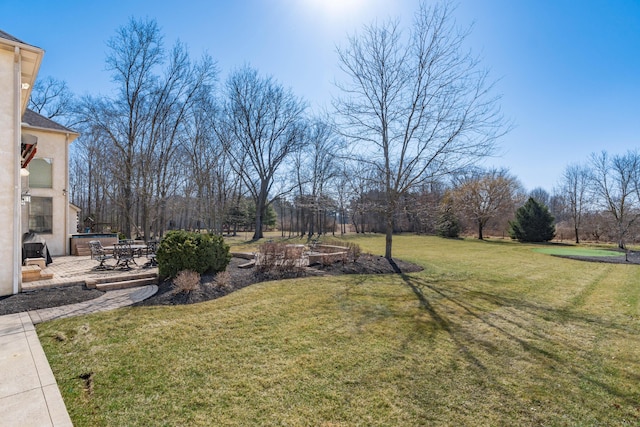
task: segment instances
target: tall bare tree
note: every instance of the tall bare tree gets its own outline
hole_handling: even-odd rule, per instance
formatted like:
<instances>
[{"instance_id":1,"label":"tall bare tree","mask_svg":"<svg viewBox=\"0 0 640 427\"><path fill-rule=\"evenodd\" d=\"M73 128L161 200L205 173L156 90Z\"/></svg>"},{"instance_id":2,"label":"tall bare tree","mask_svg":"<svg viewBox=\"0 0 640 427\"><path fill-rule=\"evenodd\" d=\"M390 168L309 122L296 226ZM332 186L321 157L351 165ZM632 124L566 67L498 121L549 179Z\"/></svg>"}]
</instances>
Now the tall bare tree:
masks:
<instances>
[{"instance_id":1,"label":"tall bare tree","mask_svg":"<svg viewBox=\"0 0 640 427\"><path fill-rule=\"evenodd\" d=\"M305 138L304 113L306 105L289 90L285 89L271 77L261 77L255 69L246 66L230 74L226 86L226 100L220 121L216 127L216 132L223 143L235 172L241 176L245 187L250 191L256 205L256 219L253 239L263 238L263 222L269 202L281 194L271 194L278 176L289 157L302 147Z\"/></svg>"},{"instance_id":2,"label":"tall bare tree","mask_svg":"<svg viewBox=\"0 0 640 427\"><path fill-rule=\"evenodd\" d=\"M195 204L198 220L203 222L209 230L221 233L225 214L231 209L231 205L238 190L239 178L231 169L224 147L215 132L214 125L217 109L212 97L202 99L192 106L192 112L185 128L182 144L188 159L186 167L195 185L196 195Z\"/></svg>"},{"instance_id":3,"label":"tall bare tree","mask_svg":"<svg viewBox=\"0 0 640 427\"><path fill-rule=\"evenodd\" d=\"M195 108L199 105L210 105L212 86L217 77L217 65L208 55L204 55L200 61L192 62L184 45L177 42L172 49L165 74L160 78L152 95L148 117L148 127L139 157L141 175L138 181L142 184L139 191L141 197L143 214L141 219L145 236L149 236L150 224L149 217L154 209L160 224L166 223L166 200L175 185L177 171L175 167L178 163L177 158L181 141L186 133L187 123L194 120ZM164 230L160 227L160 234Z\"/></svg>"},{"instance_id":4,"label":"tall bare tree","mask_svg":"<svg viewBox=\"0 0 640 427\"><path fill-rule=\"evenodd\" d=\"M591 178L591 171L585 166L574 164L566 167L561 178L560 188L561 194L566 203L566 209L568 209L575 235L575 244L580 243L579 233L581 228L583 216L591 202L591 194L590 190Z\"/></svg>"},{"instance_id":5,"label":"tall bare tree","mask_svg":"<svg viewBox=\"0 0 640 427\"><path fill-rule=\"evenodd\" d=\"M592 154L591 159L593 189L597 200L605 211L609 213L615 223L616 231L616 237L619 249L624 249L626 236L631 228L640 216L640 194L638 185L640 174L640 154L635 151L629 151L623 155L615 155L611 157L604 151L598 154Z\"/></svg>"},{"instance_id":6,"label":"tall bare tree","mask_svg":"<svg viewBox=\"0 0 640 427\"><path fill-rule=\"evenodd\" d=\"M112 72L116 90L114 97L87 97L82 101L80 111L84 120L93 131L108 138L111 149L111 175L114 184L110 199L119 212L118 230L131 237L134 225L135 232L149 238L153 224L155 233L161 235L167 222L167 200L181 187L181 181L185 178L180 169L180 142L186 133L185 126L192 117L194 105L209 97L217 75L217 66L207 54L199 61L191 61L185 46L177 42L169 52L165 52L161 33L155 21L131 19L127 25L120 28L108 44L110 49L107 59L108 69Z\"/></svg>"},{"instance_id":7,"label":"tall bare tree","mask_svg":"<svg viewBox=\"0 0 640 427\"><path fill-rule=\"evenodd\" d=\"M339 64L348 81L337 84L343 96L335 100L334 105L341 119L340 130L354 145L356 155L373 166L381 180L379 184L385 196L386 239L385 258L392 259L392 238L394 227L394 215L400 197L414 186L467 166L494 152L495 139L505 132L504 121L498 106L498 97L491 94L493 84L488 81L488 73L480 68L478 60L464 49L468 32L459 32L453 19L451 5L444 3L429 8L422 2L409 37L403 38L398 21L366 26L361 34L350 37L347 47L338 49Z\"/></svg>"},{"instance_id":8,"label":"tall bare tree","mask_svg":"<svg viewBox=\"0 0 640 427\"><path fill-rule=\"evenodd\" d=\"M343 140L338 136L327 118L318 117L311 120L307 129L306 137L307 141L305 150L298 152L295 161L295 166L299 192L297 203L299 208L303 208L307 213L305 222L307 235L311 238L316 232L320 234L324 232L322 220L328 209L334 204L329 195L332 181L339 174L339 163L337 159L343 147ZM306 231L301 228L302 234Z\"/></svg>"},{"instance_id":9,"label":"tall bare tree","mask_svg":"<svg viewBox=\"0 0 640 427\"><path fill-rule=\"evenodd\" d=\"M149 104L156 86L157 78L155 74L156 68L161 65L164 58L163 42L159 27L155 21L131 19L127 26L120 27L114 37L109 40L108 45L110 49L107 59L107 68L112 72L114 81L117 85L117 96L114 101L108 100L95 103L95 106L85 104L90 115L93 109L100 108L92 118L107 132L117 153L120 164L119 173L114 175L119 181L120 193L116 199L122 206L122 233L131 237L134 210L135 162L137 152L143 142L143 134L147 131Z\"/></svg>"}]
</instances>

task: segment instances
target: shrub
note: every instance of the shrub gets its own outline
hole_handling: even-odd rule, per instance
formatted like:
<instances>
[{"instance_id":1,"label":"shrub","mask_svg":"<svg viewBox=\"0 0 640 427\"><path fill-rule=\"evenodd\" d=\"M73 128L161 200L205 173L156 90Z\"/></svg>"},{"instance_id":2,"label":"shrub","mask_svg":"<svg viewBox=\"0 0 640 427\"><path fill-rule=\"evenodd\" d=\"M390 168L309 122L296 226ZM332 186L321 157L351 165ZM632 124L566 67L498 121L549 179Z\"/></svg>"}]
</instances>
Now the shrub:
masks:
<instances>
[{"instance_id":1,"label":"shrub","mask_svg":"<svg viewBox=\"0 0 640 427\"><path fill-rule=\"evenodd\" d=\"M555 235L554 217L550 213L548 209L545 205L540 203L533 198L529 198L525 205L519 208L516 212L516 218L509 222L509 233L512 239L516 239L522 242L545 242L551 240Z\"/></svg>"},{"instance_id":2,"label":"shrub","mask_svg":"<svg viewBox=\"0 0 640 427\"><path fill-rule=\"evenodd\" d=\"M259 253L256 268L259 273L284 273L282 274L296 273L303 269L301 262L303 255L303 248L297 245L292 245L281 242L265 242L259 248Z\"/></svg>"},{"instance_id":3,"label":"shrub","mask_svg":"<svg viewBox=\"0 0 640 427\"><path fill-rule=\"evenodd\" d=\"M231 258L228 247L221 236L183 231L169 231L159 244L156 255L159 269L159 275L163 278L174 278L181 270L191 270L200 274L207 273L215 273L225 270Z\"/></svg>"},{"instance_id":4,"label":"shrub","mask_svg":"<svg viewBox=\"0 0 640 427\"><path fill-rule=\"evenodd\" d=\"M460 234L461 228L460 222L455 214L453 210L452 205L449 204L441 208L441 212L437 219L436 230L438 236L445 238L458 238Z\"/></svg>"},{"instance_id":5,"label":"shrub","mask_svg":"<svg viewBox=\"0 0 640 427\"><path fill-rule=\"evenodd\" d=\"M355 243L351 242L346 242L345 246L347 247L347 253L348 259L352 262L356 262L360 256L361 254L361 249L359 245Z\"/></svg>"},{"instance_id":6,"label":"shrub","mask_svg":"<svg viewBox=\"0 0 640 427\"><path fill-rule=\"evenodd\" d=\"M231 288L231 276L229 272L227 271L222 271L218 273L217 273L215 277L215 286L219 288L219 289L226 290L230 288Z\"/></svg>"},{"instance_id":7,"label":"shrub","mask_svg":"<svg viewBox=\"0 0 640 427\"><path fill-rule=\"evenodd\" d=\"M200 281L201 277L199 273L191 270L184 270L179 272L173 281L174 289L174 293L183 293L188 294L199 289L200 285Z\"/></svg>"},{"instance_id":8,"label":"shrub","mask_svg":"<svg viewBox=\"0 0 640 427\"><path fill-rule=\"evenodd\" d=\"M258 247L258 256L256 266L257 271L263 273L275 270L279 259L284 257L284 243L280 242L265 242Z\"/></svg>"}]
</instances>

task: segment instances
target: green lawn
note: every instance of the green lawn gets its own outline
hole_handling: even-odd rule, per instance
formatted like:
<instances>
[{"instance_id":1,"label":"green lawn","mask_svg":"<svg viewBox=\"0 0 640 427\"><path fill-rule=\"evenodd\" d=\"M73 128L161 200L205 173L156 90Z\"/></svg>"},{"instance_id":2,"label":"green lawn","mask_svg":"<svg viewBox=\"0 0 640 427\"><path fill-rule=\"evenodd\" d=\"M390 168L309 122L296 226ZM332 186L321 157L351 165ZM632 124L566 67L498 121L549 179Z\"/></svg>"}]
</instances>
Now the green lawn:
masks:
<instances>
[{"instance_id":1,"label":"green lawn","mask_svg":"<svg viewBox=\"0 0 640 427\"><path fill-rule=\"evenodd\" d=\"M622 256L625 254L619 251L603 249L579 247L571 246L567 247L561 246L546 246L548 247L535 248L533 251L550 255L569 256L598 257L611 257Z\"/></svg>"},{"instance_id":2,"label":"green lawn","mask_svg":"<svg viewBox=\"0 0 640 427\"><path fill-rule=\"evenodd\" d=\"M402 276L350 276L301 279L257 284L218 300L191 306L128 309L40 324L37 329L75 426L250 425L278 426L551 425L640 425L640 266L580 262L533 252L535 246L503 241L452 240L407 235L393 238L395 256L424 265L424 272ZM383 253L384 236L350 237L371 253Z\"/></svg>"}]
</instances>

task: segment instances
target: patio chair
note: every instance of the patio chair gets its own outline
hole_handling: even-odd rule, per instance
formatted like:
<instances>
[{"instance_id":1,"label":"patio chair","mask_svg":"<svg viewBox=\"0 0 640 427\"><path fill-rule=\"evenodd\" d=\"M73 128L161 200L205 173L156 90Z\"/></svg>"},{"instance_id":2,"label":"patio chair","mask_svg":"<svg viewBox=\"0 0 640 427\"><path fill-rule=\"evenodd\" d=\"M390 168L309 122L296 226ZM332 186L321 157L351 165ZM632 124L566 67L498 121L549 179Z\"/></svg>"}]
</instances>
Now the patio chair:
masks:
<instances>
[{"instance_id":1,"label":"patio chair","mask_svg":"<svg viewBox=\"0 0 640 427\"><path fill-rule=\"evenodd\" d=\"M106 270L111 269L114 267L104 263L109 259L113 259L114 256L106 253L100 241L95 240L89 242L89 246L91 251L91 258L100 262L98 266L94 267L95 270Z\"/></svg>"},{"instance_id":2,"label":"patio chair","mask_svg":"<svg viewBox=\"0 0 640 427\"><path fill-rule=\"evenodd\" d=\"M137 264L134 258L134 253L130 243L118 243L114 245L114 256L117 260L115 268L130 270L132 268L129 263Z\"/></svg>"},{"instance_id":3,"label":"patio chair","mask_svg":"<svg viewBox=\"0 0 640 427\"><path fill-rule=\"evenodd\" d=\"M146 257L148 261L143 265L143 268L150 268L158 266L157 260L156 257L156 253L159 242L157 241L149 241L147 244Z\"/></svg>"}]
</instances>

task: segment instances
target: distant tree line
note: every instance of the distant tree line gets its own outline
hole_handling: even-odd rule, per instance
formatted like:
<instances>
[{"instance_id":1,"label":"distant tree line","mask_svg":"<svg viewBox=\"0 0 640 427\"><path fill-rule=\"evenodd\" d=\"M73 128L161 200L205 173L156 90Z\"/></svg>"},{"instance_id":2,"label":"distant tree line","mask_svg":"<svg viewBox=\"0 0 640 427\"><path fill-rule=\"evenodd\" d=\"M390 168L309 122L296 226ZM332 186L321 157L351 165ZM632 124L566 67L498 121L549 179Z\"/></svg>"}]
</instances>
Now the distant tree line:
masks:
<instances>
[{"instance_id":1,"label":"distant tree line","mask_svg":"<svg viewBox=\"0 0 640 427\"><path fill-rule=\"evenodd\" d=\"M340 95L335 98L331 114L311 115L305 101L274 79L247 65L231 71L221 83L216 62L206 54L195 61L179 41L167 50L156 21L132 19L108 41L107 68L112 74L115 90L109 95L89 95L74 99L65 83L49 78L34 86L30 108L73 127L82 134L72 145L69 192L71 201L82 209L82 228L118 231L128 236L147 239L158 238L171 229L205 230L218 234L250 231L257 240L266 229L279 229L283 236L312 236L331 233L385 233L387 240L385 255L391 259L393 233L406 232L448 235L509 236L509 222L530 197L547 208L556 220L556 237L579 240L614 240L621 246L637 239L640 210L640 160L636 151L621 155L595 154L583 165L568 166L552 196L540 188L528 194L508 169L478 168L478 162L494 152L496 140L511 128L502 115L487 73L463 47L469 32L456 27L449 3L428 7L422 4L407 35L396 20L368 26L338 49L338 62L346 77L337 84Z\"/></svg>"}]
</instances>

